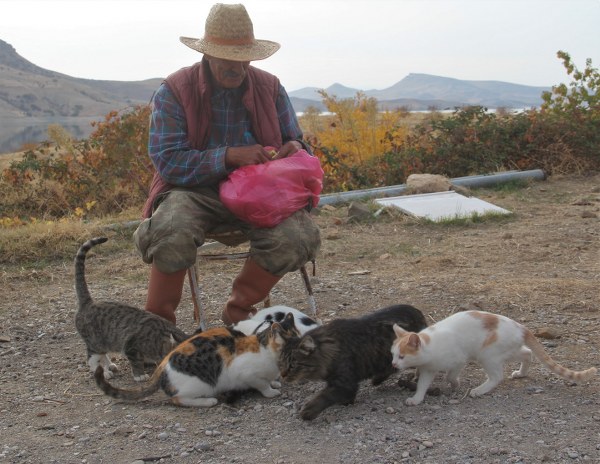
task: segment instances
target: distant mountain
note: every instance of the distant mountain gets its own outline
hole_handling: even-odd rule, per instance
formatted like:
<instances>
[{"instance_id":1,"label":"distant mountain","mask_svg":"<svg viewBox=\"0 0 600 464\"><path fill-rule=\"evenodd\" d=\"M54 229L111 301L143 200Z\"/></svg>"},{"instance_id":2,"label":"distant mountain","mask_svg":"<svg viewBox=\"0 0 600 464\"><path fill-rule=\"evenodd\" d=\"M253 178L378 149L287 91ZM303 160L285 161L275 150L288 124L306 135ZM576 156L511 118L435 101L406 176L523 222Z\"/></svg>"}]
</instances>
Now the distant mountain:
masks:
<instances>
[{"instance_id":1,"label":"distant mountain","mask_svg":"<svg viewBox=\"0 0 600 464\"><path fill-rule=\"evenodd\" d=\"M121 109L128 106L147 103L163 79L152 79L136 82L128 82L82 79L76 78L39 67L18 55L14 48L0 39L0 116L5 118L34 117L83 117L102 116L113 110Z\"/></svg>"},{"instance_id":2,"label":"distant mountain","mask_svg":"<svg viewBox=\"0 0 600 464\"><path fill-rule=\"evenodd\" d=\"M157 78L140 81L113 81L76 78L40 67L21 57L11 45L0 39L0 153L12 152L27 143L36 142L47 139L47 128L49 124L59 124L66 128L77 138L86 138L92 130L91 121L101 119L111 111L148 103L163 79ZM377 98L381 110L391 110L402 107L409 110L450 109L467 105L480 105L490 108L525 108L541 106L541 93L551 88L527 86L497 81L469 81L423 74L410 74L387 89L360 90L335 83L324 90L330 95L342 99L355 97L359 91L370 97ZM288 92L294 109L298 112L305 112L310 106L322 111L326 110L317 87L306 87L295 91Z\"/></svg>"},{"instance_id":3,"label":"distant mountain","mask_svg":"<svg viewBox=\"0 0 600 464\"><path fill-rule=\"evenodd\" d=\"M342 99L354 97L358 91L363 92L366 96L376 98L381 108L390 109L404 107L410 110L424 110L434 107L439 109L452 108L469 105L480 105L489 108L527 108L540 106L542 102L541 95L543 91L550 90L550 87L539 87L522 85L497 81L470 81L424 74L411 73L405 78L388 88L381 90L366 90L352 89L339 84L335 84L325 89L328 94ZM300 103L306 108L310 105L310 101L321 103L321 98L317 88L311 86L289 93L291 100L300 99Z\"/></svg>"}]
</instances>

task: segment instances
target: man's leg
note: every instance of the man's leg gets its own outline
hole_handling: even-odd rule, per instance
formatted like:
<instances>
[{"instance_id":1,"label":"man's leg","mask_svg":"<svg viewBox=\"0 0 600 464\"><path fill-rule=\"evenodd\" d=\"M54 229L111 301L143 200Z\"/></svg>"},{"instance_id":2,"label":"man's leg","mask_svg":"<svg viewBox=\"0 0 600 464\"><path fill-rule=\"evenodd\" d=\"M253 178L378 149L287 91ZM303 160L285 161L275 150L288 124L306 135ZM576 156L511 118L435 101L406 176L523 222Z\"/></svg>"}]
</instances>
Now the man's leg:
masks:
<instances>
[{"instance_id":1,"label":"man's leg","mask_svg":"<svg viewBox=\"0 0 600 464\"><path fill-rule=\"evenodd\" d=\"M155 264L152 263L148 288L147 299L145 309L170 321L174 324L176 323L175 311L181 299L183 287L187 270L185 269L168 274L161 272Z\"/></svg>"},{"instance_id":2,"label":"man's leg","mask_svg":"<svg viewBox=\"0 0 600 464\"><path fill-rule=\"evenodd\" d=\"M222 321L227 325L229 325L246 319L257 312L254 305L264 300L269 294L274 285L281 279L281 276L277 276L270 273L261 267L250 257L245 262L241 271L235 279L232 285L231 295L222 314Z\"/></svg>"},{"instance_id":3,"label":"man's leg","mask_svg":"<svg viewBox=\"0 0 600 464\"><path fill-rule=\"evenodd\" d=\"M240 273L233 282L231 295L222 314L223 323L230 324L246 319L257 311L253 306L266 298L273 287L286 273L297 270L307 262L315 258L320 246L320 234L318 228L306 210L300 210L275 227L267 229L252 229L249 233L251 244L251 256L246 261Z\"/></svg>"},{"instance_id":4,"label":"man's leg","mask_svg":"<svg viewBox=\"0 0 600 464\"><path fill-rule=\"evenodd\" d=\"M175 189L163 195L155 209L151 218L143 221L134 234L134 239L145 263L151 263L151 267L146 306L146 310L159 315L175 323L175 311L181 299L187 269L195 263L197 255L197 247L204 243L206 230L210 230L218 224L238 223L237 219L225 209L218 199L218 193L211 189L206 188L195 190Z\"/></svg>"}]
</instances>

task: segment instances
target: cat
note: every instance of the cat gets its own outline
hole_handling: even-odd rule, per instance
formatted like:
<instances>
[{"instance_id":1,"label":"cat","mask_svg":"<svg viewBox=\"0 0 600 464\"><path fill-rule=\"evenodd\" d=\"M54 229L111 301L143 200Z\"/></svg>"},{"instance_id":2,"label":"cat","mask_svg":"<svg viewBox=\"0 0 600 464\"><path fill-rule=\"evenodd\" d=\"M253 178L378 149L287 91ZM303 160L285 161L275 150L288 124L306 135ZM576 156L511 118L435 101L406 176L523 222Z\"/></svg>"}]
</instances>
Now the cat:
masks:
<instances>
[{"instance_id":1,"label":"cat","mask_svg":"<svg viewBox=\"0 0 600 464\"><path fill-rule=\"evenodd\" d=\"M589 380L597 371L595 367L582 371L573 371L557 364L545 351L543 346L528 328L507 317L482 311L464 311L452 315L440 321L417 334L395 324L394 329L396 336L391 349L393 357L393 366L398 369L417 367L419 375L415 395L406 400L406 405L417 405L423 401L427 389L433 380L437 372L446 371L446 377L452 388L459 387L459 374L469 361L476 361L482 366L487 375L487 381L470 391L470 397L477 397L488 393L502 381L504 376L503 368L505 361L516 360L521 362L520 368L512 373L511 378L519 378L527 376L531 360L532 353L553 372L564 378L579 381Z\"/></svg>"},{"instance_id":2,"label":"cat","mask_svg":"<svg viewBox=\"0 0 600 464\"><path fill-rule=\"evenodd\" d=\"M104 393L114 398L132 401L141 399L150 395L161 389L167 394L175 405L184 406L212 407L218 403L218 395L231 391L256 389L265 397L270 398L280 395L280 390L272 387L272 383L279 375L277 362L284 338L299 335L294 325L294 317L290 314L280 323L273 323L269 328L254 335L246 335L229 327L220 327L212 328L194 335L173 349L163 360L153 374L148 385L138 389L120 389L113 386L103 376L103 366L98 366L95 375L96 383Z\"/></svg>"},{"instance_id":3,"label":"cat","mask_svg":"<svg viewBox=\"0 0 600 464\"><path fill-rule=\"evenodd\" d=\"M233 328L249 335L265 329L274 322L280 322L290 313L293 315L296 328L301 335L319 326L319 322L303 313L297 309L282 305L276 305L267 308L261 309L249 319L244 320L234 324Z\"/></svg>"},{"instance_id":4,"label":"cat","mask_svg":"<svg viewBox=\"0 0 600 464\"><path fill-rule=\"evenodd\" d=\"M126 304L108 301L94 302L90 294L85 277L85 262L87 253L91 248L108 240L104 237L90 239L80 247L75 258L75 288L78 301L78 308L75 318L75 325L86 346L87 352L87 361L91 372L95 372L99 365L104 366L104 375L107 379L112 378L117 366L110 361L109 353L122 352L129 361L135 381L143 381L149 378L144 369L144 362L157 363L177 344L188 338L187 334L168 321L154 314Z\"/></svg>"},{"instance_id":5,"label":"cat","mask_svg":"<svg viewBox=\"0 0 600 464\"><path fill-rule=\"evenodd\" d=\"M394 336L392 327L395 322L409 330L417 332L428 326L421 311L409 305L393 305L358 318L336 319L312 330L301 337L287 337L279 360L279 366L282 379L290 382L304 379L326 381L327 385L301 409L300 415L303 420L313 420L325 409L337 403L346 405L354 402L361 380L372 378L373 385L378 385L387 379L394 371L390 349Z\"/></svg>"}]
</instances>

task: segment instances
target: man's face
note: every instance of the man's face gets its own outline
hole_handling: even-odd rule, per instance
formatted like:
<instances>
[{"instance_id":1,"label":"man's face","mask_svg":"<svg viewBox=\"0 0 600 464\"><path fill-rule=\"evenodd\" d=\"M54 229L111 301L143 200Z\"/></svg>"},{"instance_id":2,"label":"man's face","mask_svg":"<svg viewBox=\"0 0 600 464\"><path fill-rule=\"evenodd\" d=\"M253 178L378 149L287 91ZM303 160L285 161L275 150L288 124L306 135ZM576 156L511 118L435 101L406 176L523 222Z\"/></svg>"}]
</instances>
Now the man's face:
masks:
<instances>
[{"instance_id":1,"label":"man's face","mask_svg":"<svg viewBox=\"0 0 600 464\"><path fill-rule=\"evenodd\" d=\"M246 76L247 70L250 63L249 61L242 62L226 60L209 56L205 56L209 62L209 66L214 79L219 86L225 88L236 88L241 85Z\"/></svg>"}]
</instances>

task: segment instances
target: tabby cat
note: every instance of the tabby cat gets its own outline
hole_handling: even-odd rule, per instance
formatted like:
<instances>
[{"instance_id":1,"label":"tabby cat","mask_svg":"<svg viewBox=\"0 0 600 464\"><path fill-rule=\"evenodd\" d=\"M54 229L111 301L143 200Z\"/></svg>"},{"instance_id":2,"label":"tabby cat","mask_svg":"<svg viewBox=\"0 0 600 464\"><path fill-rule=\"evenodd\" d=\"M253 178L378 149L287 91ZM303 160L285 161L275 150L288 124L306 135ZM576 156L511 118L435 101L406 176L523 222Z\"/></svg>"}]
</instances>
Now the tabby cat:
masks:
<instances>
[{"instance_id":1,"label":"tabby cat","mask_svg":"<svg viewBox=\"0 0 600 464\"><path fill-rule=\"evenodd\" d=\"M521 361L520 369L512 373L511 378L519 378L527 376L531 361L532 353L553 372L564 378L577 381L587 381L598 371L594 367L581 371L573 371L557 364L545 351L543 346L529 329L513 320L503 316L481 311L467 311L454 314L440 321L418 334L396 325L394 327L396 338L392 345L393 367L400 369L414 367L418 368L419 376L415 395L406 400L407 405L416 405L422 402L428 387L438 372L445 371L447 380L453 388L458 387L460 373L469 361L475 361L481 364L487 375L487 381L470 391L470 397L476 397L488 393L502 381L504 376L504 362L511 360Z\"/></svg>"},{"instance_id":2,"label":"tabby cat","mask_svg":"<svg viewBox=\"0 0 600 464\"><path fill-rule=\"evenodd\" d=\"M389 377L394 371L391 365L392 357L389 349L394 339L393 323L396 323L412 331L419 331L428 326L421 311L409 305L395 305L378 310L360 318L336 319L312 330L301 337L291 337L287 338L280 357L279 364L282 379L286 381L307 380L323 380L327 382L326 387L307 403L300 412L301 419L310 420L315 418L326 408L336 403L346 405L354 402L361 380L371 378L373 385L378 385Z\"/></svg>"},{"instance_id":3,"label":"tabby cat","mask_svg":"<svg viewBox=\"0 0 600 464\"><path fill-rule=\"evenodd\" d=\"M75 317L75 325L87 348L87 359L91 372L95 372L99 365L103 366L106 379L112 378L116 366L109 359L109 353L123 353L130 363L134 380L139 381L147 380L149 376L144 372L144 362L159 363L176 344L185 340L187 335L170 322L149 312L122 303L106 301L94 302L89 292L85 277L85 261L88 251L96 245L106 242L106 237L90 239L81 246L75 258L75 287L78 300L78 310Z\"/></svg>"},{"instance_id":4,"label":"tabby cat","mask_svg":"<svg viewBox=\"0 0 600 464\"><path fill-rule=\"evenodd\" d=\"M249 336L228 327L216 327L194 335L171 351L160 364L150 379L150 383L145 387L131 390L115 388L104 378L102 365L97 368L95 376L97 385L108 395L115 398L132 401L146 397L154 393L160 388L170 397L172 402L179 406L188 406L211 407L218 403L217 395L231 391L241 391L252 388L259 391L264 397L271 398L280 394L280 390L271 386L279 374L277 362L284 339L298 335L292 315L288 315L282 323L274 323L268 329Z\"/></svg>"}]
</instances>

